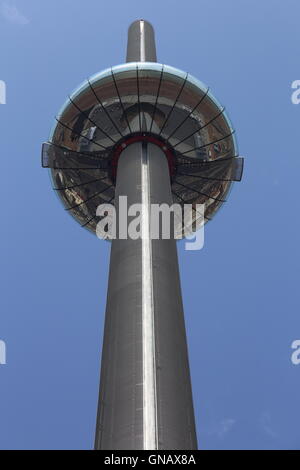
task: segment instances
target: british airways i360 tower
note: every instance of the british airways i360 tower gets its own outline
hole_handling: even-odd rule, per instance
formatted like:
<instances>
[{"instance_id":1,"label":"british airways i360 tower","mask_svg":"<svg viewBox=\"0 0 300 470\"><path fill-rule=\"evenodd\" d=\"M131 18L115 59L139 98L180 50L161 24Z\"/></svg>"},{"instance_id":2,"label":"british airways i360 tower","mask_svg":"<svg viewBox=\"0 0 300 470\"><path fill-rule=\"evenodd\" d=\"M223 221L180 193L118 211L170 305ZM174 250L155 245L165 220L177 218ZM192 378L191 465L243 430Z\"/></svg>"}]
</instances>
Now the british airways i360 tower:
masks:
<instances>
[{"instance_id":1,"label":"british airways i360 tower","mask_svg":"<svg viewBox=\"0 0 300 470\"><path fill-rule=\"evenodd\" d=\"M157 62L153 27L147 22L139 19L129 27L126 63L105 70L93 76L72 93L60 111L48 142L43 145L42 164L49 169L55 190L60 197L66 209L82 225L94 233L101 217L97 215L97 206L105 203L114 205L120 221L124 217L119 196L127 196L128 207L138 203L142 204L141 231L143 235L135 240L119 234L112 241L102 357L99 399L96 428L95 449L141 449L158 450L197 449L197 443L181 290L175 237L153 239L150 235L151 215L150 204L192 204L193 210L192 224L194 229L212 218L228 194L233 181L241 180L243 160L239 158L233 129L224 110L205 85L189 74L177 69ZM197 204L203 204L204 214L197 212ZM177 233L184 232L182 223L177 229Z\"/></svg>"}]
</instances>

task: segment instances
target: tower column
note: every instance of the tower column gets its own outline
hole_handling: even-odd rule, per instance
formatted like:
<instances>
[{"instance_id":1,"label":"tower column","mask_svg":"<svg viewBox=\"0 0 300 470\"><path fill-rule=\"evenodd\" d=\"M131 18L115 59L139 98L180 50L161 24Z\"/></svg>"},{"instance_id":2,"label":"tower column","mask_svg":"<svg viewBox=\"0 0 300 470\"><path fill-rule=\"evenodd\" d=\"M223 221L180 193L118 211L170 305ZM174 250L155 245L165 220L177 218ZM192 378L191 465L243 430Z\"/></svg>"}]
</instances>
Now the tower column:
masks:
<instances>
[{"instance_id":1,"label":"tower column","mask_svg":"<svg viewBox=\"0 0 300 470\"><path fill-rule=\"evenodd\" d=\"M149 22L142 20L137 20L132 23L129 28L128 32L127 53L126 58L126 62L157 62L155 40L153 27Z\"/></svg>"},{"instance_id":2,"label":"tower column","mask_svg":"<svg viewBox=\"0 0 300 470\"><path fill-rule=\"evenodd\" d=\"M125 449L129 450L148 449L196 449L197 445L185 328L178 265L176 242L174 238L150 240L150 205L154 203L172 205L172 199L168 164L164 152L153 143L138 142L128 146L121 154L118 165L115 199L117 214L124 218L124 211L119 204L119 196L127 196L128 207L137 203L143 204L141 220L141 238L135 240L118 238L112 241L110 267L102 357L101 376L95 445L95 449Z\"/></svg>"}]
</instances>

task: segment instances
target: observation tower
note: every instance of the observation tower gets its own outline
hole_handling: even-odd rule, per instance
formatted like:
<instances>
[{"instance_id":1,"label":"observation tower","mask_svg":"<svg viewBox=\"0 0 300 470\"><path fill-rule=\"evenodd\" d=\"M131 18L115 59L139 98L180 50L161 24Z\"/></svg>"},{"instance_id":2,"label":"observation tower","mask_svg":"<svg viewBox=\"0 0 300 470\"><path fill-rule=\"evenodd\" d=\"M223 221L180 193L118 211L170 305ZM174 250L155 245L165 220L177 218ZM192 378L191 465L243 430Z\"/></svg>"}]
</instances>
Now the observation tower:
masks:
<instances>
[{"instance_id":1,"label":"observation tower","mask_svg":"<svg viewBox=\"0 0 300 470\"><path fill-rule=\"evenodd\" d=\"M197 449L197 443L186 337L176 245L176 239L182 237L186 227L174 219L175 235L166 239L160 236L154 240L151 236L151 204L178 204L183 208L185 204L193 204L191 229L195 230L211 219L226 199L233 182L241 180L243 159L239 157L233 129L224 109L204 84L186 72L157 62L153 27L145 20L137 20L129 27L126 63L105 70L92 76L70 95L58 114L48 142L42 145L42 166L50 169L53 187L68 212L84 227L95 234L101 217L97 213L97 207L102 204L113 204L120 220L125 216L120 196L127 196L127 205L142 204L141 225L141 238L132 239L119 232L116 238L111 237L109 231L102 237L111 241L111 252L101 369L99 400L96 428L95 449L119 449L180 450ZM197 211L197 204L203 204L204 212Z\"/></svg>"}]
</instances>

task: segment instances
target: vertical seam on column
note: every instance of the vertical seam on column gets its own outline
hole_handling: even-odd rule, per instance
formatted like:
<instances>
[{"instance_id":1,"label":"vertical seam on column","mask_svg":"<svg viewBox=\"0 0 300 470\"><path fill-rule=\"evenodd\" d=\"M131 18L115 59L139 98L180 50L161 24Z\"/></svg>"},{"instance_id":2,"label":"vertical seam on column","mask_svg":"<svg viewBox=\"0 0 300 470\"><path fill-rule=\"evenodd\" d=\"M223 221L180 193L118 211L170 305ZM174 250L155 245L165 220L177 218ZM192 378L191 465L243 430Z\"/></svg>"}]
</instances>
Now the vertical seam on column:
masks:
<instances>
[{"instance_id":1,"label":"vertical seam on column","mask_svg":"<svg viewBox=\"0 0 300 470\"><path fill-rule=\"evenodd\" d=\"M156 385L156 371L155 340L154 315L152 264L152 242L150 232L150 205L151 203L149 181L149 166L147 150L147 144L143 142L141 154L141 183L142 205L142 330L143 352L143 438L145 450L153 450L157 449L157 408Z\"/></svg>"},{"instance_id":2,"label":"vertical seam on column","mask_svg":"<svg viewBox=\"0 0 300 470\"><path fill-rule=\"evenodd\" d=\"M144 21L140 21L140 60L141 62L145 62L145 30Z\"/></svg>"}]
</instances>

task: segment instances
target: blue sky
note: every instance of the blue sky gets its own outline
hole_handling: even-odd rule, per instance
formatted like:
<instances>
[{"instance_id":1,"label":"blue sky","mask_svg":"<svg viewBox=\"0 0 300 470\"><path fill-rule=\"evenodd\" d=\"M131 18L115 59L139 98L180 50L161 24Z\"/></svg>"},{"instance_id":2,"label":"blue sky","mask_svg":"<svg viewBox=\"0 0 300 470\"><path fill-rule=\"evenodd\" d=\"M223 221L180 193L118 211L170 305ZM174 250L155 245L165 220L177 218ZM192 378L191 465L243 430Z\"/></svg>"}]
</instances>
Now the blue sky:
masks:
<instances>
[{"instance_id":1,"label":"blue sky","mask_svg":"<svg viewBox=\"0 0 300 470\"><path fill-rule=\"evenodd\" d=\"M159 61L186 70L207 84L227 110L235 126L241 155L246 157L243 182L235 185L228 201L206 229L204 250L185 252L183 243L178 244L199 445L200 449L300 449L299 415L300 366L291 363L291 342L300 338L299 290L299 205L298 194L300 167L299 152L300 107L291 103L291 83L300 78L299 59L299 25L300 3L296 0L188 0L180 3L168 0L137 1L65 0L0 0L0 79L7 84L7 105L0 105L1 139L1 198L0 339L7 344L7 364L0 366L0 449L90 449L93 445L103 321L105 307L109 254L109 245L80 228L63 209L51 188L47 171L40 167L41 143L47 140L54 117L70 92L87 77L100 70L124 62L127 28L134 19L145 18L155 26Z\"/></svg>"}]
</instances>

